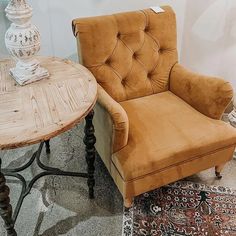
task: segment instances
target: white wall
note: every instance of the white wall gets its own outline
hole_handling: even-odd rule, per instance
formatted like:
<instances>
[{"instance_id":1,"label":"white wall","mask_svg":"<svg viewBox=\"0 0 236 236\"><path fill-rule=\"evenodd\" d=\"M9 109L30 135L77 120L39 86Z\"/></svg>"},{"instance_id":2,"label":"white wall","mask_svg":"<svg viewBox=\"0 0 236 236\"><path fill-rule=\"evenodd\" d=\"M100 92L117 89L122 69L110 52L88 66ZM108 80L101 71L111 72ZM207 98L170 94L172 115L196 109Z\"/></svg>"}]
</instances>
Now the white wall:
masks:
<instances>
[{"instance_id":1,"label":"white wall","mask_svg":"<svg viewBox=\"0 0 236 236\"><path fill-rule=\"evenodd\" d=\"M4 42L4 36L6 31L9 26L9 22L7 21L5 17L5 13L4 10L7 5L8 1L6 0L0 0L0 59L8 56L7 50L6 50Z\"/></svg>"},{"instance_id":2,"label":"white wall","mask_svg":"<svg viewBox=\"0 0 236 236\"><path fill-rule=\"evenodd\" d=\"M40 54L45 55L51 55L69 58L76 59L76 42L71 29L71 25L72 19L80 17L99 15L108 14L116 12L135 10L157 5L170 5L176 10L178 25L178 37L179 35L178 44L179 50L181 50L185 10L186 0L132 0L66 0L42 0L38 1L32 0L27 0L34 10L33 21L39 29L41 34L41 50ZM7 4L7 0L0 0L0 39L3 43L0 43L0 58L6 56L6 51L4 48L3 40L5 32L9 24L6 18L5 20L4 8Z\"/></svg>"},{"instance_id":3,"label":"white wall","mask_svg":"<svg viewBox=\"0 0 236 236\"><path fill-rule=\"evenodd\" d=\"M236 0L197 0L199 1L190 0L186 1L186 10L183 39L182 43L183 43L181 54L181 62L189 68L196 71L206 74L220 76L231 82L236 89Z\"/></svg>"},{"instance_id":4,"label":"white wall","mask_svg":"<svg viewBox=\"0 0 236 236\"><path fill-rule=\"evenodd\" d=\"M181 49L181 36L183 35L184 15L186 0L169 0L165 1L157 0L88 0L84 1L80 0L43 0L37 1L33 0L29 0L29 2L34 8L33 22L39 27L42 37L42 49L41 54L52 55L74 59L76 54L76 43L71 28L71 23L72 19L80 17L99 15L108 14L116 12L126 11L147 8L154 5L167 4L172 5L176 12L178 18L179 40L179 49Z\"/></svg>"}]
</instances>

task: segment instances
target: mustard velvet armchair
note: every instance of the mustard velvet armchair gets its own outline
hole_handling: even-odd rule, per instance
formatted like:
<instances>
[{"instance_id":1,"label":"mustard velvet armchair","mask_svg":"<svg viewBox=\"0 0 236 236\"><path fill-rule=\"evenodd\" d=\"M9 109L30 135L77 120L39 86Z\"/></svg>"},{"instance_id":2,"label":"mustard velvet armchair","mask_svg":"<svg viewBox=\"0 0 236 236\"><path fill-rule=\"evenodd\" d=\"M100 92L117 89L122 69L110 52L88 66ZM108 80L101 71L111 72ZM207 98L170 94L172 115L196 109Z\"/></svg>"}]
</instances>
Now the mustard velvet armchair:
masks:
<instances>
[{"instance_id":1,"label":"mustard velvet armchair","mask_svg":"<svg viewBox=\"0 0 236 236\"><path fill-rule=\"evenodd\" d=\"M95 108L94 122L97 139L96 147L107 168L124 198L125 207L131 207L133 197L194 174L208 168L215 167L217 176L221 177L220 173L225 163L231 159L235 148L236 134L234 129L220 120L223 113L233 96L233 90L229 83L219 78L204 76L188 71L178 63L176 40L176 20L174 12L169 6L164 6L165 13L155 13L150 9L104 16L77 19L73 20L73 30L78 42L78 49L82 62L93 74L96 78L99 86L98 93L98 101Z\"/></svg>"}]
</instances>

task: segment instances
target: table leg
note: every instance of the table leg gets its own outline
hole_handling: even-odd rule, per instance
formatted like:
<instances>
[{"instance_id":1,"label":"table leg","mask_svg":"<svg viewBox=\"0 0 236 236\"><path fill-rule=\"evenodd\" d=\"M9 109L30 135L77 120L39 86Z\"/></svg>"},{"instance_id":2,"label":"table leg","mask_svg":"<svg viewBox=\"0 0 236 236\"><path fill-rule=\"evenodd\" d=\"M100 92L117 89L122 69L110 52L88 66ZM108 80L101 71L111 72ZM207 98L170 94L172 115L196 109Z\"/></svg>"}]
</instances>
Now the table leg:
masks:
<instances>
[{"instance_id":1,"label":"table leg","mask_svg":"<svg viewBox=\"0 0 236 236\"><path fill-rule=\"evenodd\" d=\"M51 150L50 152L50 140L46 140L48 141L45 141L46 151L47 154L50 154Z\"/></svg>"},{"instance_id":2,"label":"table leg","mask_svg":"<svg viewBox=\"0 0 236 236\"><path fill-rule=\"evenodd\" d=\"M16 232L14 228L14 223L12 217L12 207L10 203L10 199L9 196L10 190L8 186L6 185L6 181L5 177L1 171L1 158L0 160L0 214L3 220L4 220L6 231L7 229L7 235L10 236L17 236Z\"/></svg>"},{"instance_id":3,"label":"table leg","mask_svg":"<svg viewBox=\"0 0 236 236\"><path fill-rule=\"evenodd\" d=\"M86 119L86 123L84 131L85 135L84 139L84 143L86 146L86 159L88 167L87 166L88 176L88 181L89 193L89 197L90 199L94 198L94 188L95 184L94 173L95 169L94 164L96 152L95 146L94 146L96 142L96 138L94 134L94 127L92 121L93 121L94 111L92 110L87 116L85 119Z\"/></svg>"}]
</instances>

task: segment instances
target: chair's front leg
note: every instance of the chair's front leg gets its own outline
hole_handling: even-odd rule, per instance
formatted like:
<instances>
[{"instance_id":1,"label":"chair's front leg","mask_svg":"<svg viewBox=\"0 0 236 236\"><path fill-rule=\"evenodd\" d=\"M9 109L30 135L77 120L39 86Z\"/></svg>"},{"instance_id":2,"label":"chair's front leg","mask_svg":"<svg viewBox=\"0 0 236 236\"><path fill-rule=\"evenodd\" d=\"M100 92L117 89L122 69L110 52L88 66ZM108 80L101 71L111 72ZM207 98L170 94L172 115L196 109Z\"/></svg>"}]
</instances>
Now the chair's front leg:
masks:
<instances>
[{"instance_id":1,"label":"chair's front leg","mask_svg":"<svg viewBox=\"0 0 236 236\"><path fill-rule=\"evenodd\" d=\"M89 195L90 199L93 199L94 197L94 188L95 184L94 173L95 169L94 164L96 152L95 146L94 146L96 142L96 138L94 134L94 130L93 121L94 112L93 110L87 115L86 119L86 123L84 131L85 132L84 143L86 146L86 159L88 167L87 166L88 175L88 179Z\"/></svg>"},{"instance_id":2,"label":"chair's front leg","mask_svg":"<svg viewBox=\"0 0 236 236\"><path fill-rule=\"evenodd\" d=\"M0 160L0 214L3 220L4 220L6 231L7 229L7 236L17 236L17 234L14 228L14 224L12 216L12 207L10 203L9 193L10 193L9 187L6 185L6 181L5 177L1 171L1 158Z\"/></svg>"},{"instance_id":3,"label":"chair's front leg","mask_svg":"<svg viewBox=\"0 0 236 236\"><path fill-rule=\"evenodd\" d=\"M131 198L125 198L124 201L124 205L126 208L130 208L132 206L133 202L133 198L129 197Z\"/></svg>"},{"instance_id":4,"label":"chair's front leg","mask_svg":"<svg viewBox=\"0 0 236 236\"><path fill-rule=\"evenodd\" d=\"M215 173L217 178L219 179L223 178L222 177L221 173L226 164L225 163L220 165L219 165L215 167Z\"/></svg>"}]
</instances>

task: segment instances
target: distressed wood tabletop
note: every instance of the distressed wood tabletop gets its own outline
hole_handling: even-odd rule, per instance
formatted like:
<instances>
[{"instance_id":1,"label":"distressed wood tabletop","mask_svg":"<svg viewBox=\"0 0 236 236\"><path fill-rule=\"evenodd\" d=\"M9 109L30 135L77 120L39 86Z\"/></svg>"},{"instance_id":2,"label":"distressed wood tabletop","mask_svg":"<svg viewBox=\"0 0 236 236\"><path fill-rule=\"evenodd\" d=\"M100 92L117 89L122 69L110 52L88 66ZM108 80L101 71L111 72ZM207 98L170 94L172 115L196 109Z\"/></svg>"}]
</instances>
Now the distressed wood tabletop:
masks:
<instances>
[{"instance_id":1,"label":"distressed wood tabletop","mask_svg":"<svg viewBox=\"0 0 236 236\"><path fill-rule=\"evenodd\" d=\"M57 58L47 57L39 57L42 66L49 69L50 77L34 83L24 86L19 86L9 74L9 68L14 67L14 63L11 59L0 60L0 149L9 149L26 146L48 140L68 130L85 118L85 117L93 108L96 102L97 94L97 84L95 79L91 73L83 66L67 60L62 60Z\"/></svg>"}]
</instances>

